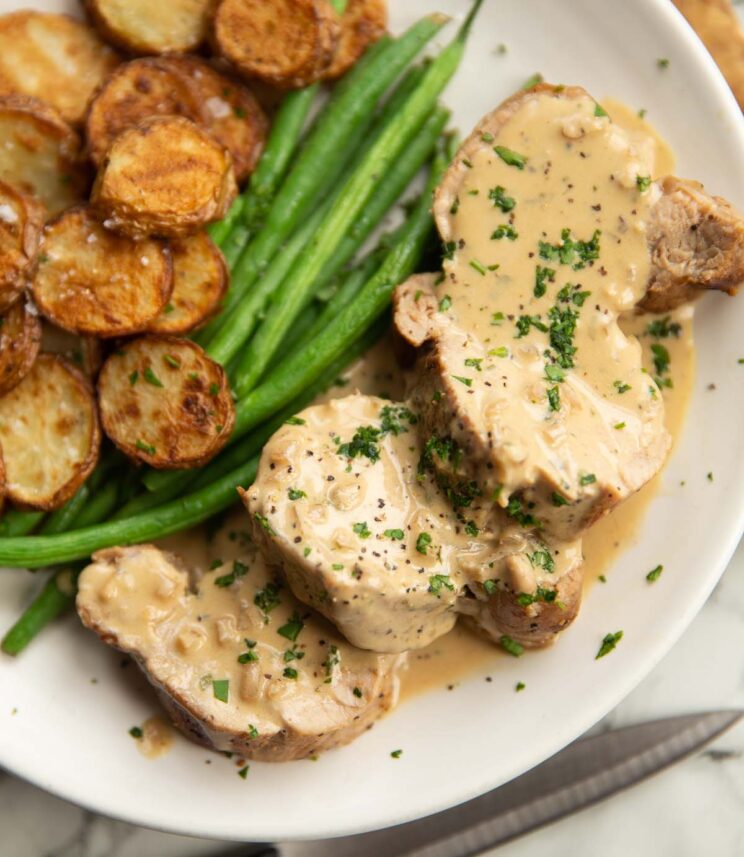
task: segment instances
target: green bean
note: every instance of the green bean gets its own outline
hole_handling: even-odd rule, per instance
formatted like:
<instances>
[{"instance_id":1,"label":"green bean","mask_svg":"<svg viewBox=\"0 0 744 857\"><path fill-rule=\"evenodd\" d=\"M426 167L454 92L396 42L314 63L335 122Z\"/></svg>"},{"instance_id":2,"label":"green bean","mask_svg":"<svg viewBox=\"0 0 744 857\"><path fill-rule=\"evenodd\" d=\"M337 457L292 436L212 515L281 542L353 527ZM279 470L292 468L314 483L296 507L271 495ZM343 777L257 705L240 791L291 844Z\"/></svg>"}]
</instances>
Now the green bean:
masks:
<instances>
[{"instance_id":1,"label":"green bean","mask_svg":"<svg viewBox=\"0 0 744 857\"><path fill-rule=\"evenodd\" d=\"M242 212L246 202L247 195L245 193L236 197L227 213L223 219L207 226L206 231L215 243L219 246L223 244L230 234L236 227L240 221Z\"/></svg>"},{"instance_id":2,"label":"green bean","mask_svg":"<svg viewBox=\"0 0 744 857\"><path fill-rule=\"evenodd\" d=\"M9 509L0 521L0 537L18 536L25 535L33 531L37 526L45 517L46 513L42 511L32 510Z\"/></svg>"},{"instance_id":3,"label":"green bean","mask_svg":"<svg viewBox=\"0 0 744 857\"><path fill-rule=\"evenodd\" d=\"M76 530L106 519L116 508L119 496L119 486L115 479L110 479L95 495L91 500L80 512L74 522Z\"/></svg>"},{"instance_id":4,"label":"green bean","mask_svg":"<svg viewBox=\"0 0 744 857\"><path fill-rule=\"evenodd\" d=\"M9 655L18 655L42 628L72 605L75 597L75 580L79 570L75 568L56 571L51 575L39 594L5 635L0 646L3 652Z\"/></svg>"},{"instance_id":5,"label":"green bean","mask_svg":"<svg viewBox=\"0 0 744 857\"><path fill-rule=\"evenodd\" d=\"M123 520L92 525L66 533L49 536L40 535L0 539L0 565L24 568L40 568L55 564L61 564L89 557L94 551L115 545L128 545L162 537L198 524L234 503L236 486L250 484L256 476L257 458L253 458L207 486L156 508Z\"/></svg>"},{"instance_id":6,"label":"green bean","mask_svg":"<svg viewBox=\"0 0 744 857\"><path fill-rule=\"evenodd\" d=\"M263 322L243 352L236 374L235 391L239 398L248 394L263 373L280 343L314 288L338 271L354 254L405 189L429 156L449 117L447 109L439 108L426 118L439 92L449 78L442 76L427 98L421 98L415 112L404 106L395 113L358 169L343 187L331 211L327 214L312 241L300 255L274 297ZM426 74L436 70L436 60L426 72L420 86L424 85ZM417 88L409 97L409 102L419 97Z\"/></svg>"},{"instance_id":7,"label":"green bean","mask_svg":"<svg viewBox=\"0 0 744 857\"><path fill-rule=\"evenodd\" d=\"M51 513L47 518L38 531L42 534L53 534L63 532L67 530L79 515L82 509L88 501L91 493L87 481L78 490L75 495L60 508Z\"/></svg>"},{"instance_id":8,"label":"green bean","mask_svg":"<svg viewBox=\"0 0 744 857\"><path fill-rule=\"evenodd\" d=\"M337 87L310 133L291 170L272 203L261 231L242 253L234 269L231 291L226 303L228 313L249 291L259 275L318 196L318 191L328 182L328 175L341 160L350 154L350 141L362 125L371 120L379 98L426 43L441 29L446 19L443 15L433 15L422 19L394 42L385 36L369 50ZM208 337L199 337L200 343L208 342Z\"/></svg>"}]
</instances>

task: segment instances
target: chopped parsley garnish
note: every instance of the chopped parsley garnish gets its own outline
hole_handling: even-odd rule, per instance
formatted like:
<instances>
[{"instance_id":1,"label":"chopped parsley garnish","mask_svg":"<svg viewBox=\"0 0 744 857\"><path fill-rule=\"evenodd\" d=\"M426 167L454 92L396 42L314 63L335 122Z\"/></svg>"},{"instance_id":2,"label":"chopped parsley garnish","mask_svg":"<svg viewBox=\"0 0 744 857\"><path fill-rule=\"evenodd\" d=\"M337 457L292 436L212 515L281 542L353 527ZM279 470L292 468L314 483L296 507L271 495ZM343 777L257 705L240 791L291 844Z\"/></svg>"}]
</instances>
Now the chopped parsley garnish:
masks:
<instances>
[{"instance_id":1,"label":"chopped parsley garnish","mask_svg":"<svg viewBox=\"0 0 744 857\"><path fill-rule=\"evenodd\" d=\"M573 340L579 313L569 307L563 308L554 305L547 314L550 320L549 335L550 344L555 354L556 361L564 370L574 367L574 356L577 350L573 344Z\"/></svg>"},{"instance_id":2,"label":"chopped parsley garnish","mask_svg":"<svg viewBox=\"0 0 744 857\"><path fill-rule=\"evenodd\" d=\"M156 452L156 448L152 445L146 443L140 439L135 440L135 446L137 450L144 452L149 455L154 455Z\"/></svg>"},{"instance_id":3,"label":"chopped parsley garnish","mask_svg":"<svg viewBox=\"0 0 744 857\"><path fill-rule=\"evenodd\" d=\"M535 284L533 292L536 298L542 297L546 293L547 287L547 282L553 282L556 271L554 269L537 265L536 268Z\"/></svg>"},{"instance_id":4,"label":"chopped parsley garnish","mask_svg":"<svg viewBox=\"0 0 744 857\"><path fill-rule=\"evenodd\" d=\"M134 738L140 740L143 736L143 730L138 726L133 726L129 731L129 735Z\"/></svg>"},{"instance_id":5,"label":"chopped parsley garnish","mask_svg":"<svg viewBox=\"0 0 744 857\"><path fill-rule=\"evenodd\" d=\"M473 382L471 378L466 377L462 376L453 375L452 377L456 380L468 387L471 387Z\"/></svg>"},{"instance_id":6,"label":"chopped parsley garnish","mask_svg":"<svg viewBox=\"0 0 744 857\"><path fill-rule=\"evenodd\" d=\"M524 511L522 500L515 496L511 496L506 509L506 514L513 519L523 527L539 527L543 525L528 511ZM528 509L534 508L534 503L528 503Z\"/></svg>"},{"instance_id":7,"label":"chopped parsley garnish","mask_svg":"<svg viewBox=\"0 0 744 857\"><path fill-rule=\"evenodd\" d=\"M343 570L344 566L342 563L333 563L332 565L332 569L338 571Z\"/></svg>"},{"instance_id":8,"label":"chopped parsley garnish","mask_svg":"<svg viewBox=\"0 0 744 857\"><path fill-rule=\"evenodd\" d=\"M644 193L650 188L651 182L651 176L646 176L636 175L636 185L640 193Z\"/></svg>"},{"instance_id":9,"label":"chopped parsley garnish","mask_svg":"<svg viewBox=\"0 0 744 857\"><path fill-rule=\"evenodd\" d=\"M379 428L374 426L362 426L357 429L350 442L340 443L337 448L337 454L350 458L367 457L373 464L380 459L379 441L387 434L392 434L396 436L408 430L409 426L418 422L414 413L404 406L397 406L387 405L382 408L380 414L381 423Z\"/></svg>"},{"instance_id":10,"label":"chopped parsley garnish","mask_svg":"<svg viewBox=\"0 0 744 857\"><path fill-rule=\"evenodd\" d=\"M532 88L538 84L543 82L544 78L542 74L538 72L532 75L524 82L522 86L522 90L528 90Z\"/></svg>"},{"instance_id":11,"label":"chopped parsley garnish","mask_svg":"<svg viewBox=\"0 0 744 857\"><path fill-rule=\"evenodd\" d=\"M297 416L293 416L288 418L285 422L285 424L290 425L306 425L306 420Z\"/></svg>"},{"instance_id":12,"label":"chopped parsley garnish","mask_svg":"<svg viewBox=\"0 0 744 857\"><path fill-rule=\"evenodd\" d=\"M653 321L647 325L646 332L648 335L658 339L673 337L678 338L681 333L681 324L675 322L671 322L671 316L667 316Z\"/></svg>"},{"instance_id":13,"label":"chopped parsley garnish","mask_svg":"<svg viewBox=\"0 0 744 857\"><path fill-rule=\"evenodd\" d=\"M144 380L153 386L162 388L164 386L154 372L149 366L144 369L143 374Z\"/></svg>"},{"instance_id":14,"label":"chopped parsley garnish","mask_svg":"<svg viewBox=\"0 0 744 857\"><path fill-rule=\"evenodd\" d=\"M507 196L504 186L496 186L495 188L491 188L488 193L489 199L493 202L494 206L499 208L504 214L510 211L515 207L516 203L514 198Z\"/></svg>"},{"instance_id":15,"label":"chopped parsley garnish","mask_svg":"<svg viewBox=\"0 0 744 857\"><path fill-rule=\"evenodd\" d=\"M553 386L547 390L547 395L549 406L550 411L558 411L560 408L560 392L558 386Z\"/></svg>"},{"instance_id":16,"label":"chopped parsley garnish","mask_svg":"<svg viewBox=\"0 0 744 857\"><path fill-rule=\"evenodd\" d=\"M452 204L450 208L450 214L454 215L458 212L460 204L459 197L456 197Z\"/></svg>"},{"instance_id":17,"label":"chopped parsley garnish","mask_svg":"<svg viewBox=\"0 0 744 857\"><path fill-rule=\"evenodd\" d=\"M502 224L495 229L491 235L491 240L500 240L504 238L513 241L518 238L518 234L511 225L506 224Z\"/></svg>"},{"instance_id":18,"label":"chopped parsley garnish","mask_svg":"<svg viewBox=\"0 0 744 857\"><path fill-rule=\"evenodd\" d=\"M475 259L471 259L469 262L470 267L477 271L479 273L485 277L487 270L486 266L479 261Z\"/></svg>"},{"instance_id":19,"label":"chopped parsley garnish","mask_svg":"<svg viewBox=\"0 0 744 857\"><path fill-rule=\"evenodd\" d=\"M654 582L658 580L663 570L663 565L659 564L653 569L647 573L646 578L648 582Z\"/></svg>"},{"instance_id":20,"label":"chopped parsley garnish","mask_svg":"<svg viewBox=\"0 0 744 857\"><path fill-rule=\"evenodd\" d=\"M517 333L516 338L521 338L527 335L531 327L533 327L542 332L547 332L548 328L540 319L539 315L532 316L526 315L520 315L516 322Z\"/></svg>"},{"instance_id":21,"label":"chopped parsley garnish","mask_svg":"<svg viewBox=\"0 0 744 857\"><path fill-rule=\"evenodd\" d=\"M551 495L552 506L559 507L569 505L569 500L559 493L554 490Z\"/></svg>"},{"instance_id":22,"label":"chopped parsley garnish","mask_svg":"<svg viewBox=\"0 0 744 857\"><path fill-rule=\"evenodd\" d=\"M138 379L139 375L138 371L134 370L129 376L129 381L132 386L136 384Z\"/></svg>"},{"instance_id":23,"label":"chopped parsley garnish","mask_svg":"<svg viewBox=\"0 0 744 857\"><path fill-rule=\"evenodd\" d=\"M425 532L423 532L418 535L416 542L416 550L421 554L426 555L432 542L432 538L430 534Z\"/></svg>"},{"instance_id":24,"label":"chopped parsley garnish","mask_svg":"<svg viewBox=\"0 0 744 857\"><path fill-rule=\"evenodd\" d=\"M615 649L618 643L623 638L623 631L621 630L613 633L609 633L604 637L595 659L600 659Z\"/></svg>"},{"instance_id":25,"label":"chopped parsley garnish","mask_svg":"<svg viewBox=\"0 0 744 857\"><path fill-rule=\"evenodd\" d=\"M543 241L539 241L539 254L541 258L550 261L556 261L562 264L571 265L573 270L583 269L587 264L599 258L601 230L595 230L591 238L587 241L571 238L571 229L565 228L561 232L561 241L554 245Z\"/></svg>"},{"instance_id":26,"label":"chopped parsley garnish","mask_svg":"<svg viewBox=\"0 0 744 857\"><path fill-rule=\"evenodd\" d=\"M217 680L213 680L212 685L214 698L224 703L227 703L229 698L229 686L230 682L229 679L221 679Z\"/></svg>"},{"instance_id":27,"label":"chopped parsley garnish","mask_svg":"<svg viewBox=\"0 0 744 857\"><path fill-rule=\"evenodd\" d=\"M402 753L402 749L398 749L391 752L390 756L395 759L399 759L401 757Z\"/></svg>"},{"instance_id":28,"label":"chopped parsley garnish","mask_svg":"<svg viewBox=\"0 0 744 857\"><path fill-rule=\"evenodd\" d=\"M499 642L503 649L509 654L515 657L518 657L522 655L524 651L524 647L515 641L510 637L506 635L501 635Z\"/></svg>"},{"instance_id":29,"label":"chopped parsley garnish","mask_svg":"<svg viewBox=\"0 0 744 857\"><path fill-rule=\"evenodd\" d=\"M266 616L282 603L279 597L280 585L274 582L268 582L265 587L257 592L254 597L254 603L260 610Z\"/></svg>"},{"instance_id":30,"label":"chopped parsley garnish","mask_svg":"<svg viewBox=\"0 0 744 857\"><path fill-rule=\"evenodd\" d=\"M555 570L555 565L553 558L549 550L545 547L544 547L529 554L528 552L527 557L533 567L542 568L551 574ZM542 600L555 600L552 598Z\"/></svg>"},{"instance_id":31,"label":"chopped parsley garnish","mask_svg":"<svg viewBox=\"0 0 744 857\"><path fill-rule=\"evenodd\" d=\"M445 260L452 260L454 257L454 253L456 249L456 242L452 241L448 241L443 244L442 255Z\"/></svg>"},{"instance_id":32,"label":"chopped parsley garnish","mask_svg":"<svg viewBox=\"0 0 744 857\"><path fill-rule=\"evenodd\" d=\"M622 430L626 427L626 423L623 421L624 422L619 422L614 425L614 429L618 430Z\"/></svg>"},{"instance_id":33,"label":"chopped parsley garnish","mask_svg":"<svg viewBox=\"0 0 744 857\"><path fill-rule=\"evenodd\" d=\"M519 681L515 686L515 690L516 692L520 692L524 690L526 686L523 682Z\"/></svg>"},{"instance_id":34,"label":"chopped parsley garnish","mask_svg":"<svg viewBox=\"0 0 744 857\"><path fill-rule=\"evenodd\" d=\"M354 533L362 539L367 539L372 535L370 531L366 522L358 522L354 523L352 528Z\"/></svg>"},{"instance_id":35,"label":"chopped parsley garnish","mask_svg":"<svg viewBox=\"0 0 744 857\"><path fill-rule=\"evenodd\" d=\"M491 317L491 324L497 326L501 325L505 319L504 313L499 311L500 312L494 312Z\"/></svg>"},{"instance_id":36,"label":"chopped parsley garnish","mask_svg":"<svg viewBox=\"0 0 744 857\"><path fill-rule=\"evenodd\" d=\"M283 657L284 662L288 663L294 660L302 660L305 656L305 651L299 651L294 648L285 651Z\"/></svg>"},{"instance_id":37,"label":"chopped parsley garnish","mask_svg":"<svg viewBox=\"0 0 744 857\"><path fill-rule=\"evenodd\" d=\"M385 434L392 434L396 436L408 431L409 426L417 423L417 419L415 415L411 410L404 406L399 406L387 405L382 408L380 413L381 425L381 431ZM406 425L405 425L406 421L410 425Z\"/></svg>"},{"instance_id":38,"label":"chopped parsley garnish","mask_svg":"<svg viewBox=\"0 0 744 857\"><path fill-rule=\"evenodd\" d=\"M429 575L429 585L427 591L441 597L441 590L445 588L450 591L454 591L455 588L448 575L440 574Z\"/></svg>"},{"instance_id":39,"label":"chopped parsley garnish","mask_svg":"<svg viewBox=\"0 0 744 857\"><path fill-rule=\"evenodd\" d=\"M177 369L181 367L181 361L177 358L169 354L165 354L164 359L165 363L171 367Z\"/></svg>"},{"instance_id":40,"label":"chopped parsley garnish","mask_svg":"<svg viewBox=\"0 0 744 857\"><path fill-rule=\"evenodd\" d=\"M598 103L595 104L594 115L597 117L607 117L608 115L607 111Z\"/></svg>"},{"instance_id":41,"label":"chopped parsley garnish","mask_svg":"<svg viewBox=\"0 0 744 857\"><path fill-rule=\"evenodd\" d=\"M567 283L557 294L558 300L565 303L573 302L575 306L582 307L587 297L591 295L591 291L580 291L580 285Z\"/></svg>"},{"instance_id":42,"label":"chopped parsley garnish","mask_svg":"<svg viewBox=\"0 0 744 857\"><path fill-rule=\"evenodd\" d=\"M556 590L547 589L538 586L534 594L526 593L520 593L517 597L517 602L523 607L529 606L537 602L552 603L556 601L557 594Z\"/></svg>"},{"instance_id":43,"label":"chopped parsley garnish","mask_svg":"<svg viewBox=\"0 0 744 857\"><path fill-rule=\"evenodd\" d=\"M341 656L338 647L334 645L330 645L328 655L321 665L324 667L326 676L324 683L331 683L332 681L334 670L340 664Z\"/></svg>"},{"instance_id":44,"label":"chopped parsley garnish","mask_svg":"<svg viewBox=\"0 0 744 857\"><path fill-rule=\"evenodd\" d=\"M475 537L479 536L479 529L474 521L470 520L465 523L464 528L465 533L470 536Z\"/></svg>"},{"instance_id":45,"label":"chopped parsley garnish","mask_svg":"<svg viewBox=\"0 0 744 857\"><path fill-rule=\"evenodd\" d=\"M479 372L482 371L481 365L483 361L483 358L466 358L463 364L467 367L474 368Z\"/></svg>"},{"instance_id":46,"label":"chopped parsley garnish","mask_svg":"<svg viewBox=\"0 0 744 857\"><path fill-rule=\"evenodd\" d=\"M489 355L501 358L505 358L509 356L509 349L505 346L499 346L487 352Z\"/></svg>"},{"instance_id":47,"label":"chopped parsley garnish","mask_svg":"<svg viewBox=\"0 0 744 857\"><path fill-rule=\"evenodd\" d=\"M526 157L506 147L497 145L493 147L495 152L508 166L513 166L520 170L523 170L527 161Z\"/></svg>"},{"instance_id":48,"label":"chopped parsley garnish","mask_svg":"<svg viewBox=\"0 0 744 857\"><path fill-rule=\"evenodd\" d=\"M579 481L580 485L584 486L595 483L597 481L595 473L584 474L584 475L580 476Z\"/></svg>"},{"instance_id":49,"label":"chopped parsley garnish","mask_svg":"<svg viewBox=\"0 0 744 857\"><path fill-rule=\"evenodd\" d=\"M305 491L295 488L288 488L288 496L291 501L295 501L308 496Z\"/></svg>"},{"instance_id":50,"label":"chopped parsley garnish","mask_svg":"<svg viewBox=\"0 0 744 857\"><path fill-rule=\"evenodd\" d=\"M277 633L292 642L296 642L298 636L304 627L304 623L297 612L294 612L289 620L283 625L277 629Z\"/></svg>"},{"instance_id":51,"label":"chopped parsley garnish","mask_svg":"<svg viewBox=\"0 0 744 857\"><path fill-rule=\"evenodd\" d=\"M239 664L245 665L245 664L258 661L258 654L251 649L251 650L245 652L238 655L237 660Z\"/></svg>"},{"instance_id":52,"label":"chopped parsley garnish","mask_svg":"<svg viewBox=\"0 0 744 857\"><path fill-rule=\"evenodd\" d=\"M662 70L664 70L668 68L670 64L670 60L667 58L658 58L657 61L657 67Z\"/></svg>"},{"instance_id":53,"label":"chopped parsley garnish","mask_svg":"<svg viewBox=\"0 0 744 857\"><path fill-rule=\"evenodd\" d=\"M614 380L613 385L619 394L623 394L628 391L632 389L631 385L624 383L619 380Z\"/></svg>"},{"instance_id":54,"label":"chopped parsley garnish","mask_svg":"<svg viewBox=\"0 0 744 857\"><path fill-rule=\"evenodd\" d=\"M483 586L485 591L488 595L492 595L496 592L498 587L496 581L490 579L484 581Z\"/></svg>"},{"instance_id":55,"label":"chopped parsley garnish","mask_svg":"<svg viewBox=\"0 0 744 857\"><path fill-rule=\"evenodd\" d=\"M555 382L562 382L565 378L565 374L562 368L555 364L549 363L545 365L545 376L548 381Z\"/></svg>"},{"instance_id":56,"label":"chopped parsley garnish","mask_svg":"<svg viewBox=\"0 0 744 857\"><path fill-rule=\"evenodd\" d=\"M258 513L254 513L254 518L259 525L270 535L276 535L276 533L271 526L269 521L267 517Z\"/></svg>"},{"instance_id":57,"label":"chopped parsley garnish","mask_svg":"<svg viewBox=\"0 0 744 857\"><path fill-rule=\"evenodd\" d=\"M254 739L259 736L259 732L257 728L253 724L249 724L247 732L247 737L250 739Z\"/></svg>"},{"instance_id":58,"label":"chopped parsley garnish","mask_svg":"<svg viewBox=\"0 0 744 857\"><path fill-rule=\"evenodd\" d=\"M355 686L352 691L354 696L358 698L362 698L363 694L361 689L359 687Z\"/></svg>"},{"instance_id":59,"label":"chopped parsley garnish","mask_svg":"<svg viewBox=\"0 0 744 857\"><path fill-rule=\"evenodd\" d=\"M233 561L233 568L231 572L216 578L214 582L218 587L224 588L233 584L236 580L245 576L249 570L249 567L237 560Z\"/></svg>"},{"instance_id":60,"label":"chopped parsley garnish","mask_svg":"<svg viewBox=\"0 0 744 857\"><path fill-rule=\"evenodd\" d=\"M445 295L439 302L438 307L439 311L443 312L450 308L452 304L452 300L450 295Z\"/></svg>"},{"instance_id":61,"label":"chopped parsley garnish","mask_svg":"<svg viewBox=\"0 0 744 857\"><path fill-rule=\"evenodd\" d=\"M404 536L404 530L397 528L395 529L386 529L383 534L387 538L394 540L403 540Z\"/></svg>"},{"instance_id":62,"label":"chopped parsley garnish","mask_svg":"<svg viewBox=\"0 0 744 857\"><path fill-rule=\"evenodd\" d=\"M669 372L671 359L668 351L666 347L659 343L652 343L651 348L655 372L654 380L660 388L666 387L671 389L672 383L670 378L663 377Z\"/></svg>"},{"instance_id":63,"label":"chopped parsley garnish","mask_svg":"<svg viewBox=\"0 0 744 857\"><path fill-rule=\"evenodd\" d=\"M247 777L249 771L250 765L246 765L243 767L237 772L238 776L245 780Z\"/></svg>"},{"instance_id":64,"label":"chopped parsley garnish","mask_svg":"<svg viewBox=\"0 0 744 857\"><path fill-rule=\"evenodd\" d=\"M297 680L298 676L298 672L297 669L290 667L286 667L283 671L283 677L292 680Z\"/></svg>"}]
</instances>

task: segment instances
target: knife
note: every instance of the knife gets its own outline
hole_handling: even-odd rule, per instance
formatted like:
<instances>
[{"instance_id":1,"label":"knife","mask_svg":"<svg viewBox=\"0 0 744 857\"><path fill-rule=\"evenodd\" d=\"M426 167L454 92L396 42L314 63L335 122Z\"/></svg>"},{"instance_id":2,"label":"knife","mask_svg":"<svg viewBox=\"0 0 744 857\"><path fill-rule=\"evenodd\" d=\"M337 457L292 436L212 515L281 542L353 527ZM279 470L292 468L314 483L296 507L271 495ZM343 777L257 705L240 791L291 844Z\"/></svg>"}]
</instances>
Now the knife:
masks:
<instances>
[{"instance_id":1,"label":"knife","mask_svg":"<svg viewBox=\"0 0 744 857\"><path fill-rule=\"evenodd\" d=\"M743 716L744 710L723 710L672 717L609 731L579 739L546 761L519 777L479 798L429 817L371 833L318 841L278 843L258 852L232 851L226 857L308 857L475 857L501 844L593 804L641 781L695 752L729 728Z\"/></svg>"}]
</instances>

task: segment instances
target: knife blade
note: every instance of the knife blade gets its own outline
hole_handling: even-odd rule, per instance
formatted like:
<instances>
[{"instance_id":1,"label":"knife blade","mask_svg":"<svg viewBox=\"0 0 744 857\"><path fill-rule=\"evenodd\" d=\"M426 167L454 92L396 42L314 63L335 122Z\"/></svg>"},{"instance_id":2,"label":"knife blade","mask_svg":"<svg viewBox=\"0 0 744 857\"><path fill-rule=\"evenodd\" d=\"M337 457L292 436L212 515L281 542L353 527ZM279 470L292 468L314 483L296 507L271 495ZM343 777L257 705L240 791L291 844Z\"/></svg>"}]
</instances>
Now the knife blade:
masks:
<instances>
[{"instance_id":1,"label":"knife blade","mask_svg":"<svg viewBox=\"0 0 744 857\"><path fill-rule=\"evenodd\" d=\"M485 795L461 805L425 818L370 833L319 841L276 843L255 857L378 857L383 854L387 857L475 857L494 847L593 804L641 781L695 752L729 728L744 715L744 710L722 710L661 719L581 738L530 771ZM234 857L247 852L234 851Z\"/></svg>"}]
</instances>

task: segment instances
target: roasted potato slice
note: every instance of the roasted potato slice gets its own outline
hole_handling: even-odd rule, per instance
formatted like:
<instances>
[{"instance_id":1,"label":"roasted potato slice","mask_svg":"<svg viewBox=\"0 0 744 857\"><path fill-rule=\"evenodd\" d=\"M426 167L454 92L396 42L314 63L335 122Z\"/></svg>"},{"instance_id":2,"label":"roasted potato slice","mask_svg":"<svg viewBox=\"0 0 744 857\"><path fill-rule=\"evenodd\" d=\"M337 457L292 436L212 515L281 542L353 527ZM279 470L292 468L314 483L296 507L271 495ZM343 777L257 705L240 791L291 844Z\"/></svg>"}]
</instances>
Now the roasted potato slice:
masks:
<instances>
[{"instance_id":1,"label":"roasted potato slice","mask_svg":"<svg viewBox=\"0 0 744 857\"><path fill-rule=\"evenodd\" d=\"M89 383L79 371L63 358L55 355L41 354L26 377L12 390L0 398L0 439L5 465L8 498L21 507L49 510L57 508L73 495L94 468L98 458L100 443L100 431L95 397Z\"/></svg>"},{"instance_id":2,"label":"roasted potato slice","mask_svg":"<svg viewBox=\"0 0 744 857\"><path fill-rule=\"evenodd\" d=\"M199 93L199 100L205 115L201 120L193 119L231 154L237 182L242 183L252 172L263 150L269 126L267 117L259 101L251 91L233 79L216 71L208 62L196 57L171 57L163 61L190 79Z\"/></svg>"},{"instance_id":3,"label":"roasted potato slice","mask_svg":"<svg viewBox=\"0 0 744 857\"><path fill-rule=\"evenodd\" d=\"M209 22L208 15L215 0L170 0L161 3L150 0L83 0L86 9L104 37L125 50L135 54L155 54L190 51L196 48L206 39Z\"/></svg>"},{"instance_id":4,"label":"roasted potato slice","mask_svg":"<svg viewBox=\"0 0 744 857\"><path fill-rule=\"evenodd\" d=\"M36 359L41 343L41 323L37 310L27 297L16 302L0 319L0 397L18 385L31 369Z\"/></svg>"},{"instance_id":5,"label":"roasted potato slice","mask_svg":"<svg viewBox=\"0 0 744 857\"><path fill-rule=\"evenodd\" d=\"M228 286L229 277L223 254L206 233L199 233L191 237L172 242L171 249L173 260L174 288L169 301L159 315L148 327L148 332L166 334L184 334L200 326L215 313Z\"/></svg>"},{"instance_id":6,"label":"roasted potato slice","mask_svg":"<svg viewBox=\"0 0 744 857\"><path fill-rule=\"evenodd\" d=\"M0 312L3 312L15 302L26 286L26 275L37 251L46 214L44 207L39 201L32 197L17 191L4 182L0 182Z\"/></svg>"},{"instance_id":7,"label":"roasted potato slice","mask_svg":"<svg viewBox=\"0 0 744 857\"><path fill-rule=\"evenodd\" d=\"M341 29L339 18L328 0L222 0L215 15L213 27L213 37L217 52L231 63L243 74L283 88L301 88L319 79L332 61L339 40Z\"/></svg>"},{"instance_id":8,"label":"roasted potato slice","mask_svg":"<svg viewBox=\"0 0 744 857\"><path fill-rule=\"evenodd\" d=\"M80 142L78 136L54 109L35 99L25 96L11 94L0 96L0 179L22 193L36 195L45 205L50 216L79 202L84 196L88 187L88 175L80 156Z\"/></svg>"},{"instance_id":9,"label":"roasted potato slice","mask_svg":"<svg viewBox=\"0 0 744 857\"><path fill-rule=\"evenodd\" d=\"M99 405L104 432L125 454L156 468L166 469L196 467L211 459L227 442L235 420L235 408L225 373L220 365L210 359L199 346L188 340L166 336L145 336L132 341L109 357L102 367L98 381Z\"/></svg>"},{"instance_id":10,"label":"roasted potato slice","mask_svg":"<svg viewBox=\"0 0 744 857\"><path fill-rule=\"evenodd\" d=\"M37 306L44 316L63 329L76 333L107 337L136 333L144 330L166 305L173 288L173 267L169 249L164 242L152 239L136 242L109 231L93 218L87 209L82 207L67 211L47 226L32 281L32 289Z\"/></svg>"},{"instance_id":11,"label":"roasted potato slice","mask_svg":"<svg viewBox=\"0 0 744 857\"><path fill-rule=\"evenodd\" d=\"M46 353L58 354L66 358L82 371L88 378L92 379L96 377L104 359L104 341L92 336L80 336L53 325L47 321L42 321L41 336L41 350Z\"/></svg>"},{"instance_id":12,"label":"roasted potato slice","mask_svg":"<svg viewBox=\"0 0 744 857\"><path fill-rule=\"evenodd\" d=\"M96 33L84 24L66 15L43 13L31 10L21 10L0 17L0 91L14 92L41 99L53 106L68 123L82 124L91 95L118 63L119 59L112 49L99 40Z\"/></svg>"},{"instance_id":13,"label":"roasted potato slice","mask_svg":"<svg viewBox=\"0 0 744 857\"><path fill-rule=\"evenodd\" d=\"M105 219L106 227L136 239L149 235L180 237L195 233L205 225L224 216L237 192L231 157L227 151L191 121L182 117L156 116L122 132L114 141L101 165L90 200Z\"/></svg>"},{"instance_id":14,"label":"roasted potato slice","mask_svg":"<svg viewBox=\"0 0 744 857\"><path fill-rule=\"evenodd\" d=\"M387 8L385 0L350 0L341 20L341 33L339 43L331 63L324 73L323 78L332 80L341 76L353 66L369 46L383 36L387 27Z\"/></svg>"},{"instance_id":15,"label":"roasted potato slice","mask_svg":"<svg viewBox=\"0 0 744 857\"><path fill-rule=\"evenodd\" d=\"M148 57L122 64L107 80L92 100L86 122L86 137L89 154L94 163L99 164L115 138L124 130L137 124L150 116L161 115L181 115L203 125L207 119L207 112L201 101L201 91L192 80L169 58Z\"/></svg>"}]
</instances>

